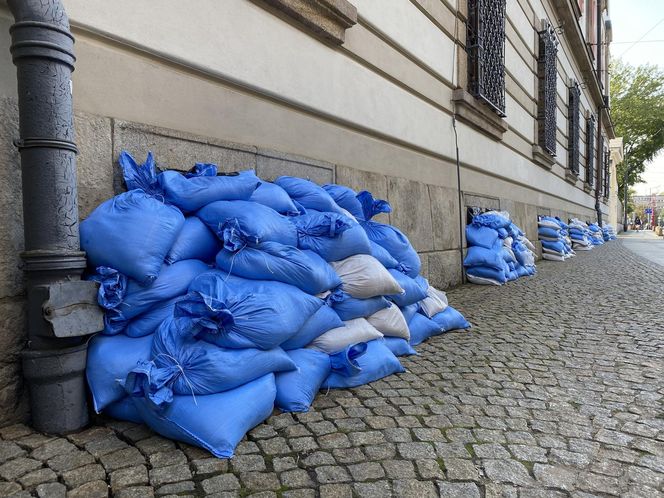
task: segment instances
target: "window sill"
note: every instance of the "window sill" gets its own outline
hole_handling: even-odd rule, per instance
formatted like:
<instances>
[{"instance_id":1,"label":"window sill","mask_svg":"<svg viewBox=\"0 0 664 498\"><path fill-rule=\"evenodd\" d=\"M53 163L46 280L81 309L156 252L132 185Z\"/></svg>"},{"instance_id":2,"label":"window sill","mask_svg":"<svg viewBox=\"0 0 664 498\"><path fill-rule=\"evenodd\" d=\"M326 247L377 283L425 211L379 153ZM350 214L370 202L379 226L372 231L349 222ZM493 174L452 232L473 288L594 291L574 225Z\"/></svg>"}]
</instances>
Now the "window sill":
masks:
<instances>
[{"instance_id":1,"label":"window sill","mask_svg":"<svg viewBox=\"0 0 664 498\"><path fill-rule=\"evenodd\" d=\"M348 0L253 0L261 6L267 5L303 26L308 32L336 45L342 45L345 40L345 30L351 27L357 23L357 9Z\"/></svg>"},{"instance_id":2,"label":"window sill","mask_svg":"<svg viewBox=\"0 0 664 498\"><path fill-rule=\"evenodd\" d=\"M576 185L578 179L578 175L567 168L565 171L565 180L574 185Z\"/></svg>"},{"instance_id":3,"label":"window sill","mask_svg":"<svg viewBox=\"0 0 664 498\"><path fill-rule=\"evenodd\" d=\"M593 185L589 184L585 182L583 188L586 193L590 193L593 189Z\"/></svg>"},{"instance_id":4,"label":"window sill","mask_svg":"<svg viewBox=\"0 0 664 498\"><path fill-rule=\"evenodd\" d=\"M547 170L551 170L556 161L555 157L546 152L541 146L537 144L533 144L532 151L532 158L535 163Z\"/></svg>"},{"instance_id":5,"label":"window sill","mask_svg":"<svg viewBox=\"0 0 664 498\"><path fill-rule=\"evenodd\" d=\"M502 140L504 134L509 128L505 120L493 112L487 107L483 105L469 93L461 87L454 90L452 99L455 104L455 111L457 119L471 126L497 141Z\"/></svg>"}]
</instances>

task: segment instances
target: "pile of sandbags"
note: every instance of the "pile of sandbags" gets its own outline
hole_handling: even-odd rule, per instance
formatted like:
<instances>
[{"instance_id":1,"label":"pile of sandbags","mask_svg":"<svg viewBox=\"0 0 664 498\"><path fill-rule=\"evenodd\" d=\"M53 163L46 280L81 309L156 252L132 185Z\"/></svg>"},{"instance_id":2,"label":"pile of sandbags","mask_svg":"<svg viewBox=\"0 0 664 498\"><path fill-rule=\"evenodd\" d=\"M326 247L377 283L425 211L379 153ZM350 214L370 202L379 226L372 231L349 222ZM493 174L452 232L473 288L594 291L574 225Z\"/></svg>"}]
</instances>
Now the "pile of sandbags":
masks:
<instances>
[{"instance_id":1,"label":"pile of sandbags","mask_svg":"<svg viewBox=\"0 0 664 498\"><path fill-rule=\"evenodd\" d=\"M532 275L536 272L534 251L535 249L522 230L511 221L509 213L505 212L491 211L474 216L471 224L466 226L466 235L468 250L464 262L467 278L472 283L486 285L502 285L508 281L515 280L520 277Z\"/></svg>"},{"instance_id":2,"label":"pile of sandbags","mask_svg":"<svg viewBox=\"0 0 664 498\"><path fill-rule=\"evenodd\" d=\"M602 227L602 233L604 241L608 241L617 239L617 233L615 227L614 228L612 224L604 223Z\"/></svg>"},{"instance_id":3,"label":"pile of sandbags","mask_svg":"<svg viewBox=\"0 0 664 498\"><path fill-rule=\"evenodd\" d=\"M419 274L421 263L408 238L395 227L371 220L376 213L392 211L388 203L339 185L320 186L298 177L281 177L272 183L261 180L251 171L218 175L216 165L199 163L187 173L158 170L151 154L141 166L124 151L119 158L128 191L104 202L81 224L81 243L90 263L89 278L100 282L98 302L105 310L105 329L89 343L87 375L95 410L122 419L145 423L162 435L204 447L218 457L230 457L245 433L270 415L275 405L283 411L307 411L319 390L357 386L404 370L396 356L416 354L412 346L445 331L471 327L464 317L447 303L446 295L428 284Z\"/></svg>"},{"instance_id":4,"label":"pile of sandbags","mask_svg":"<svg viewBox=\"0 0 664 498\"><path fill-rule=\"evenodd\" d=\"M593 249L593 244L590 237L590 232L587 224L575 218L570 220L569 227L569 233L573 250L578 251L588 251Z\"/></svg>"},{"instance_id":5,"label":"pile of sandbags","mask_svg":"<svg viewBox=\"0 0 664 498\"><path fill-rule=\"evenodd\" d=\"M602 230L597 223L592 223L588 225L589 234L591 242L595 246L604 244L604 238Z\"/></svg>"},{"instance_id":6,"label":"pile of sandbags","mask_svg":"<svg viewBox=\"0 0 664 498\"><path fill-rule=\"evenodd\" d=\"M558 218L549 216L540 216L538 222L538 236L542 246L542 258L547 260L558 261L563 261L575 255L572 246L571 238L569 238L568 225Z\"/></svg>"}]
</instances>

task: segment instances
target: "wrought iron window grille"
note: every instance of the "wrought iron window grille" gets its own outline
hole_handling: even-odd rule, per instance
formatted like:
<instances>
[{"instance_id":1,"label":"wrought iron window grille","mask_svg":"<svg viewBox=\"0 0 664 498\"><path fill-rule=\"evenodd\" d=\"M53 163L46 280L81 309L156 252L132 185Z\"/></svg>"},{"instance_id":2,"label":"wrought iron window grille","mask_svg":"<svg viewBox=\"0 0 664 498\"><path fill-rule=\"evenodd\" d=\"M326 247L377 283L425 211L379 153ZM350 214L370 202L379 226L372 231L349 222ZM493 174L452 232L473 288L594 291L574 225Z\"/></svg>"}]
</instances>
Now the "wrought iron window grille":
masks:
<instances>
[{"instance_id":1,"label":"wrought iron window grille","mask_svg":"<svg viewBox=\"0 0 664 498\"><path fill-rule=\"evenodd\" d=\"M580 130L580 121L579 117L580 111L580 91L578 83L573 82L569 89L568 112L568 169L578 176L579 170L579 152Z\"/></svg>"},{"instance_id":2,"label":"wrought iron window grille","mask_svg":"<svg viewBox=\"0 0 664 498\"><path fill-rule=\"evenodd\" d=\"M595 134L595 118L592 114L587 120L586 125L587 154L586 155L586 183L591 186L594 184L595 156L596 139Z\"/></svg>"},{"instance_id":3,"label":"wrought iron window grille","mask_svg":"<svg viewBox=\"0 0 664 498\"><path fill-rule=\"evenodd\" d=\"M490 109L501 117L505 117L505 18L506 0L468 0L467 43L469 82L469 93L487 105Z\"/></svg>"},{"instance_id":4,"label":"wrought iron window grille","mask_svg":"<svg viewBox=\"0 0 664 498\"><path fill-rule=\"evenodd\" d=\"M548 21L542 20L542 30L538 32L539 38L539 51L537 63L538 77L538 142L542 149L552 156L556 156L556 91L557 69L557 56L558 42L554 28Z\"/></svg>"}]
</instances>

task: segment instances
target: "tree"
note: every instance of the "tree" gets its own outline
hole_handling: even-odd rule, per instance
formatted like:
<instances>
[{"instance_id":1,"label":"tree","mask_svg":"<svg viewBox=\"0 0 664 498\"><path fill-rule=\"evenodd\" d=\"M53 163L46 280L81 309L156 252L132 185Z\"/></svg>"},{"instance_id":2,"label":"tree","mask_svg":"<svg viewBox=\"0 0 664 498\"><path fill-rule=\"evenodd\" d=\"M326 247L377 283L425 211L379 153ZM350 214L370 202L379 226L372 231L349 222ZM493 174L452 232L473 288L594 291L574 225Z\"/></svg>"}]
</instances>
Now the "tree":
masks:
<instances>
[{"instance_id":1,"label":"tree","mask_svg":"<svg viewBox=\"0 0 664 498\"><path fill-rule=\"evenodd\" d=\"M628 186L639 182L646 166L664 146L664 73L659 67L647 64L635 67L618 60L612 63L610 71L611 114L615 129L616 136L623 138L625 160L617 166L617 178L620 192L622 193L626 182ZM629 167L629 175L625 179L625 174Z\"/></svg>"}]
</instances>

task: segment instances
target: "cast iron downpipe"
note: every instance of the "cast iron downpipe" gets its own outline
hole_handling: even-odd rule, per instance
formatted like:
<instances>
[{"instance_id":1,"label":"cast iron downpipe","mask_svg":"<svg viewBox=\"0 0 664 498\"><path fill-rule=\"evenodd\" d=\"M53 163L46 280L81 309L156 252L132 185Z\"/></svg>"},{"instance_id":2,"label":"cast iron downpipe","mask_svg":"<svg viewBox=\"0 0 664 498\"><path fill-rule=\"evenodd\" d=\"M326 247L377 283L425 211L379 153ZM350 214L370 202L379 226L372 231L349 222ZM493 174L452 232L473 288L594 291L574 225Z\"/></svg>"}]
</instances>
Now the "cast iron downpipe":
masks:
<instances>
[{"instance_id":1,"label":"cast iron downpipe","mask_svg":"<svg viewBox=\"0 0 664 498\"><path fill-rule=\"evenodd\" d=\"M73 37L70 32L68 19L60 0L9 0L8 5L16 23L9 29L12 37L11 52L17 72L20 139L15 142L20 152L22 184L25 251L22 255L26 275L28 348L22 352L23 372L30 392L32 425L39 430L51 433L66 433L83 427L88 421L84 374L87 346L84 336L101 329L101 315L94 305L94 283L79 280L86 265L85 254L80 250L76 172L76 147L74 140L71 75L74 68Z\"/></svg>"},{"instance_id":2,"label":"cast iron downpipe","mask_svg":"<svg viewBox=\"0 0 664 498\"><path fill-rule=\"evenodd\" d=\"M602 140L602 111L605 107L604 102L598 106L598 122L597 155L596 185L595 196L595 207L597 215L597 223L602 228L602 215L600 199L601 194L600 192L603 187L602 168L603 157ZM601 35L602 35L602 2L597 0L596 13L596 23L597 77L600 88L603 90L604 88L602 81L602 53L603 47Z\"/></svg>"}]
</instances>

